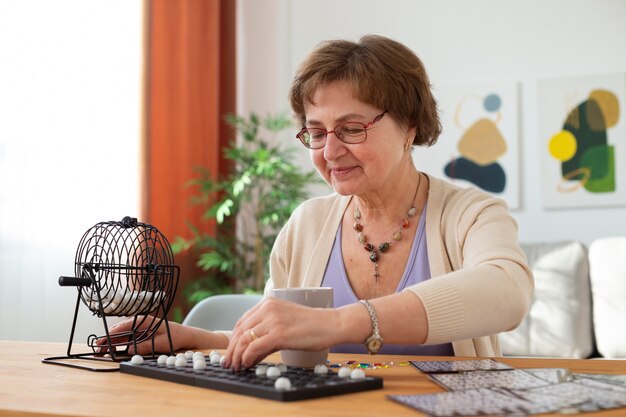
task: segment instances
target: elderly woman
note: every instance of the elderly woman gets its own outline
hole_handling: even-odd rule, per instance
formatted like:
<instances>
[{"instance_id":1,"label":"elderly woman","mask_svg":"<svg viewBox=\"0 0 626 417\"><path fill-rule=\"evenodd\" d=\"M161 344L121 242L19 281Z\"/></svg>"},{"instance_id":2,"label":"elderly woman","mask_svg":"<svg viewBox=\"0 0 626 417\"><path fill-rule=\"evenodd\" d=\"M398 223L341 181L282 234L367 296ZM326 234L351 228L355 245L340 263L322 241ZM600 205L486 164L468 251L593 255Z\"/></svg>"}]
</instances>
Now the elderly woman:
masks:
<instances>
[{"instance_id":1,"label":"elderly woman","mask_svg":"<svg viewBox=\"0 0 626 417\"><path fill-rule=\"evenodd\" d=\"M173 338L176 348L227 348L224 365L236 370L253 365L268 354L281 349L321 350L329 347L338 351L427 355L500 356L497 333L514 329L526 315L533 294L533 279L517 240L517 226L503 201L472 188L463 189L418 171L411 157L412 148L435 144L441 128L426 72L420 59L404 45L382 36L365 36L357 43L340 40L321 43L299 67L290 91L290 103L302 127L296 137L308 148L315 167L335 193L306 201L296 210L275 241L270 262L270 279L265 290L266 298L240 319L231 335L172 325ZM330 286L334 288L335 309L314 309L269 297L273 288Z\"/></svg>"}]
</instances>

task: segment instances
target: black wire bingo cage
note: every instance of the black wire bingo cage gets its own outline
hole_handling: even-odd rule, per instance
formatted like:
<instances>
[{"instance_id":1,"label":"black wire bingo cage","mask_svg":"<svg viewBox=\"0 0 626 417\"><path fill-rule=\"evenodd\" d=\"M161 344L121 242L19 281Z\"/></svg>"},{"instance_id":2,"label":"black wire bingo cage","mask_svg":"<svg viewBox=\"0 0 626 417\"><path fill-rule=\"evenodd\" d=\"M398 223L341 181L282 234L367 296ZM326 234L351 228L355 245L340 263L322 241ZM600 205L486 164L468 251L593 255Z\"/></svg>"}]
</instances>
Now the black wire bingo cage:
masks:
<instances>
[{"instance_id":1,"label":"black wire bingo cage","mask_svg":"<svg viewBox=\"0 0 626 417\"><path fill-rule=\"evenodd\" d=\"M79 243L75 259L75 275L71 277L60 276L59 286L77 286L77 299L67 352L67 356L45 358L42 362L98 371L114 371L119 368L96 368L69 362L68 359L82 359L118 361L129 358L129 348L147 340L152 341L152 356L155 356L154 338L159 327L164 324L169 342L170 354L174 353L167 315L175 297L179 276L179 267L174 264L173 252L165 236L156 228L148 224L138 222L136 218L126 217L120 222L111 221L97 223L85 233ZM71 353L74 335L81 301L95 315L102 319L105 334L98 336L92 333L87 340L87 345L92 351L85 353ZM110 334L108 321L109 317L132 317L132 328L125 332Z\"/></svg>"}]
</instances>

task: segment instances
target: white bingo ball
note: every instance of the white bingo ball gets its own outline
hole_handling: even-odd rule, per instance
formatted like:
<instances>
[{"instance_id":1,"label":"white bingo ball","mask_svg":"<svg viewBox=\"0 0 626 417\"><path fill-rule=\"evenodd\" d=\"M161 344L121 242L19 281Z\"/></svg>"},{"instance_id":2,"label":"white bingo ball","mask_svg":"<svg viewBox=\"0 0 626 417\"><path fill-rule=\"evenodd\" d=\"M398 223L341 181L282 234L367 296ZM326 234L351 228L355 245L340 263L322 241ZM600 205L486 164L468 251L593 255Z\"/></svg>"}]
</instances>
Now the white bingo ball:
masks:
<instances>
[{"instance_id":1,"label":"white bingo ball","mask_svg":"<svg viewBox=\"0 0 626 417\"><path fill-rule=\"evenodd\" d=\"M160 366L165 366L167 361L168 357L167 355L160 355L157 360L157 364Z\"/></svg>"},{"instance_id":2,"label":"white bingo ball","mask_svg":"<svg viewBox=\"0 0 626 417\"><path fill-rule=\"evenodd\" d=\"M366 376L365 373L362 369L357 368L351 371L350 378L354 380L365 379Z\"/></svg>"},{"instance_id":3,"label":"white bingo ball","mask_svg":"<svg viewBox=\"0 0 626 417\"><path fill-rule=\"evenodd\" d=\"M137 296L138 292L137 291L133 291L129 296L128 298L129 302L126 307L125 310L129 315L134 314L136 310L138 310L139 305L137 305Z\"/></svg>"},{"instance_id":4,"label":"white bingo ball","mask_svg":"<svg viewBox=\"0 0 626 417\"><path fill-rule=\"evenodd\" d=\"M201 352L194 352L192 356L192 358L194 361L200 359L205 360L205 357L203 353Z\"/></svg>"},{"instance_id":5,"label":"white bingo ball","mask_svg":"<svg viewBox=\"0 0 626 417\"><path fill-rule=\"evenodd\" d=\"M328 373L328 369L326 365L322 364L319 364L314 367L314 373L317 374L326 374Z\"/></svg>"},{"instance_id":6,"label":"white bingo ball","mask_svg":"<svg viewBox=\"0 0 626 417\"><path fill-rule=\"evenodd\" d=\"M207 365L205 360L203 359L201 360L197 360L193 362L193 369L196 370L202 370L206 369Z\"/></svg>"},{"instance_id":7,"label":"white bingo ball","mask_svg":"<svg viewBox=\"0 0 626 417\"><path fill-rule=\"evenodd\" d=\"M118 306L117 304L113 302L109 302L104 308L104 312L108 314L112 313L116 310ZM105 303L105 301L102 302Z\"/></svg>"},{"instance_id":8,"label":"white bingo ball","mask_svg":"<svg viewBox=\"0 0 626 417\"><path fill-rule=\"evenodd\" d=\"M211 363L211 364L215 365L219 365L221 361L222 357L220 354L215 354L217 355L212 355L210 359Z\"/></svg>"},{"instance_id":9,"label":"white bingo ball","mask_svg":"<svg viewBox=\"0 0 626 417\"><path fill-rule=\"evenodd\" d=\"M154 300L157 300L155 301L160 302L163 297L163 293L160 291L156 291L154 294Z\"/></svg>"},{"instance_id":10,"label":"white bingo ball","mask_svg":"<svg viewBox=\"0 0 626 417\"><path fill-rule=\"evenodd\" d=\"M187 359L184 357L180 358L176 358L175 363L175 367L179 368L186 367L187 365Z\"/></svg>"},{"instance_id":11,"label":"white bingo ball","mask_svg":"<svg viewBox=\"0 0 626 417\"><path fill-rule=\"evenodd\" d=\"M190 350L189 350L185 352L185 355L186 359L192 359L194 354L194 352Z\"/></svg>"},{"instance_id":12,"label":"white bingo ball","mask_svg":"<svg viewBox=\"0 0 626 417\"><path fill-rule=\"evenodd\" d=\"M348 378L351 374L351 369L347 367L341 367L338 371L338 377L341 378Z\"/></svg>"},{"instance_id":13,"label":"white bingo ball","mask_svg":"<svg viewBox=\"0 0 626 417\"><path fill-rule=\"evenodd\" d=\"M127 303L131 300L131 291L129 290L123 290L122 299L125 305Z\"/></svg>"},{"instance_id":14,"label":"white bingo ball","mask_svg":"<svg viewBox=\"0 0 626 417\"><path fill-rule=\"evenodd\" d=\"M210 352L208 356L209 356L209 358L215 354L219 354L219 352L215 350L214 350Z\"/></svg>"},{"instance_id":15,"label":"white bingo ball","mask_svg":"<svg viewBox=\"0 0 626 417\"><path fill-rule=\"evenodd\" d=\"M177 359L182 358L186 360L187 359L185 354L183 353L178 353L176 356Z\"/></svg>"},{"instance_id":16,"label":"white bingo ball","mask_svg":"<svg viewBox=\"0 0 626 417\"><path fill-rule=\"evenodd\" d=\"M113 302L119 305L123 300L123 295L124 291L123 290L119 290L117 291L116 291L113 297Z\"/></svg>"},{"instance_id":17,"label":"white bingo ball","mask_svg":"<svg viewBox=\"0 0 626 417\"><path fill-rule=\"evenodd\" d=\"M141 305L143 303L145 296L145 291L137 291L136 293L135 302L139 305Z\"/></svg>"},{"instance_id":18,"label":"white bingo ball","mask_svg":"<svg viewBox=\"0 0 626 417\"><path fill-rule=\"evenodd\" d=\"M132 355L131 361L130 361L132 365L139 365L143 364L144 360L142 356L140 355L134 355L133 357Z\"/></svg>"},{"instance_id":19,"label":"white bingo ball","mask_svg":"<svg viewBox=\"0 0 626 417\"><path fill-rule=\"evenodd\" d=\"M277 364L276 366L280 369L281 373L286 373L287 371L287 366L285 364L281 363Z\"/></svg>"},{"instance_id":20,"label":"white bingo ball","mask_svg":"<svg viewBox=\"0 0 626 417\"><path fill-rule=\"evenodd\" d=\"M169 356L166 361L166 365L170 367L174 366L177 358L174 356Z\"/></svg>"},{"instance_id":21,"label":"white bingo ball","mask_svg":"<svg viewBox=\"0 0 626 417\"><path fill-rule=\"evenodd\" d=\"M259 376L265 376L267 372L268 368L268 366L264 365L257 365L255 372L256 375Z\"/></svg>"},{"instance_id":22,"label":"white bingo ball","mask_svg":"<svg viewBox=\"0 0 626 417\"><path fill-rule=\"evenodd\" d=\"M289 379L285 377L280 377L276 379L274 386L276 390L290 390L291 388L291 383Z\"/></svg>"},{"instance_id":23,"label":"white bingo ball","mask_svg":"<svg viewBox=\"0 0 626 417\"><path fill-rule=\"evenodd\" d=\"M281 374L281 372L279 368L275 366L269 366L266 372L267 377L272 378L276 378L280 376Z\"/></svg>"}]
</instances>

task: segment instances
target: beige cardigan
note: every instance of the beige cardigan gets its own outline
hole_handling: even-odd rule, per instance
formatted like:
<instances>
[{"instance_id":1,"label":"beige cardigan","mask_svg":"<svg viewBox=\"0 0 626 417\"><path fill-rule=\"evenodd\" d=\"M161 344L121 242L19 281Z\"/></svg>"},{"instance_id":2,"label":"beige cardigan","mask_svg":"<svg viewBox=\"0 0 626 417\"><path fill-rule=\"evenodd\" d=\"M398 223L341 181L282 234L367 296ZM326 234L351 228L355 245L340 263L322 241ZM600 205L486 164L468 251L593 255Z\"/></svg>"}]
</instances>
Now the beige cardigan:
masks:
<instances>
[{"instance_id":1,"label":"beige cardigan","mask_svg":"<svg viewBox=\"0 0 626 417\"><path fill-rule=\"evenodd\" d=\"M503 201L472 188L462 189L440 179L429 177L430 183L426 223L426 236L431 274L433 278L405 289L413 292L422 300L428 319L428 335L425 344L453 343L455 356L501 356L497 333L514 329L527 314L533 293L534 281L524 255L517 242L517 224L509 214ZM270 278L265 289L265 295L271 295L272 288L310 286L320 286L340 221L351 197L332 194L308 200L298 207L277 237L270 259Z\"/></svg>"}]
</instances>

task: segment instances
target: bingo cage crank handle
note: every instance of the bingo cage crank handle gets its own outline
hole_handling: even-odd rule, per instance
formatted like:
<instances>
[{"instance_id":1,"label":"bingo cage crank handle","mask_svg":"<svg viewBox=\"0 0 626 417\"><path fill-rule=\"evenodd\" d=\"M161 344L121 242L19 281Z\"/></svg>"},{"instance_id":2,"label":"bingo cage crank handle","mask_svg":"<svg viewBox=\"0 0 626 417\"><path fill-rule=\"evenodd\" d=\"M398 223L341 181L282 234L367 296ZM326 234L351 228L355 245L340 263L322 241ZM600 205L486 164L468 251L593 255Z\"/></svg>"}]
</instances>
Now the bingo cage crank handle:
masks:
<instances>
[{"instance_id":1,"label":"bingo cage crank handle","mask_svg":"<svg viewBox=\"0 0 626 417\"><path fill-rule=\"evenodd\" d=\"M87 286L87 287L91 286L92 282L93 281L89 278L71 277L64 276L60 276L58 281L60 286L81 286L79 287Z\"/></svg>"}]
</instances>

